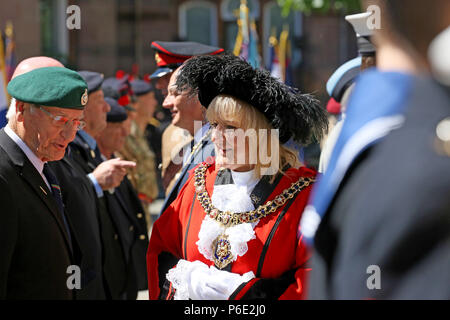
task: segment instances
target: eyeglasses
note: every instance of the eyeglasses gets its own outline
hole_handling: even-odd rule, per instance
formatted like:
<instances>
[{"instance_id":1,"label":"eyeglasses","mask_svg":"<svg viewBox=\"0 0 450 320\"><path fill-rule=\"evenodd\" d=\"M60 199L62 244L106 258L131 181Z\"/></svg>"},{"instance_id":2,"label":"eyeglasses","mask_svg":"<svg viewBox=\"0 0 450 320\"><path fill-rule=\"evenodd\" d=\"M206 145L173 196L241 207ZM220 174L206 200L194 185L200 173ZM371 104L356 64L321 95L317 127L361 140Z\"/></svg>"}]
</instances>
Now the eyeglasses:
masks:
<instances>
[{"instance_id":1,"label":"eyeglasses","mask_svg":"<svg viewBox=\"0 0 450 320\"><path fill-rule=\"evenodd\" d=\"M53 124L58 127L62 127L64 126L67 128L74 128L74 126L77 130L81 130L85 127L86 123L84 121L76 119L72 120L70 120L66 117L62 116L56 116L52 114L40 106L34 105L34 107L38 108L46 114L53 119Z\"/></svg>"}]
</instances>

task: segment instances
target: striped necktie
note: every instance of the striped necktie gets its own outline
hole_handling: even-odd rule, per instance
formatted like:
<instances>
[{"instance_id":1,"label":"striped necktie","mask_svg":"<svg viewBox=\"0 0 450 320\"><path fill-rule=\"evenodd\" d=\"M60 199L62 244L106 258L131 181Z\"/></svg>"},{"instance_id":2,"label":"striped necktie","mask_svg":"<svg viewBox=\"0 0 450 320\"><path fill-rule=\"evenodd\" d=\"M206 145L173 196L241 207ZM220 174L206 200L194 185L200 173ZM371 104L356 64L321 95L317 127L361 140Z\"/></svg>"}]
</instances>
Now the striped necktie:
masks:
<instances>
[{"instance_id":1,"label":"striped necktie","mask_svg":"<svg viewBox=\"0 0 450 320\"><path fill-rule=\"evenodd\" d=\"M70 246L72 246L72 242L71 235L67 220L64 211L64 203L63 203L61 191L58 180L47 163L44 166L43 173L51 187L51 191L54 198L58 207L58 209L61 215L69 238L70 243L69 241Z\"/></svg>"}]
</instances>

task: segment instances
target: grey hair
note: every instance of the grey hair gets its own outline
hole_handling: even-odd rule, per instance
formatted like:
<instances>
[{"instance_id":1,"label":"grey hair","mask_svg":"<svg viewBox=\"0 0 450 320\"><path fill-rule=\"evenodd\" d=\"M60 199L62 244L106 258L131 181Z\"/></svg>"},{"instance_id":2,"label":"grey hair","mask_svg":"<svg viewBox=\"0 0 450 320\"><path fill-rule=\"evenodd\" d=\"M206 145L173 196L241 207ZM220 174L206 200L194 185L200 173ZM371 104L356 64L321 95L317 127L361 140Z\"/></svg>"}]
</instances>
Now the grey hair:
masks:
<instances>
[{"instance_id":1,"label":"grey hair","mask_svg":"<svg viewBox=\"0 0 450 320\"><path fill-rule=\"evenodd\" d=\"M15 98L11 98L11 100L6 116L7 120L9 121L15 116L16 112L16 100Z\"/></svg>"},{"instance_id":2,"label":"grey hair","mask_svg":"<svg viewBox=\"0 0 450 320\"><path fill-rule=\"evenodd\" d=\"M8 123L12 121L16 114L16 107L17 101L16 99L12 97L11 100L6 116L6 118L8 121ZM38 108L38 105L34 104L30 104L30 106L32 106L36 108ZM32 113L34 112L33 108L30 108L30 113Z\"/></svg>"}]
</instances>

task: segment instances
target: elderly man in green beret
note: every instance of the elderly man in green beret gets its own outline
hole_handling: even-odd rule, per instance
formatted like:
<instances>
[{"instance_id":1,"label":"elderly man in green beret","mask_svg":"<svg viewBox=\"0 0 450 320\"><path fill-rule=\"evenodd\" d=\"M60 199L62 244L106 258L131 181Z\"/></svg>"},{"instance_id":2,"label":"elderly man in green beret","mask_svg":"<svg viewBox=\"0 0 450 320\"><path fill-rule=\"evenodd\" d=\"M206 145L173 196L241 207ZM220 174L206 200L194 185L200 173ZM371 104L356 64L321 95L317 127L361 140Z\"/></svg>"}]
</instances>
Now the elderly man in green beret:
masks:
<instances>
[{"instance_id":1,"label":"elderly man in green beret","mask_svg":"<svg viewBox=\"0 0 450 320\"><path fill-rule=\"evenodd\" d=\"M72 234L70 221L66 218L59 183L46 162L62 159L69 142L73 140L77 131L83 127L83 110L88 100L86 83L78 73L63 67L43 67L16 76L8 85L7 90L15 100L15 111L9 118L7 126L0 131L0 201L2 208L0 215L0 291L0 299L74 299L74 291L79 285L77 267L73 263L79 259L79 248Z\"/></svg>"}]
</instances>

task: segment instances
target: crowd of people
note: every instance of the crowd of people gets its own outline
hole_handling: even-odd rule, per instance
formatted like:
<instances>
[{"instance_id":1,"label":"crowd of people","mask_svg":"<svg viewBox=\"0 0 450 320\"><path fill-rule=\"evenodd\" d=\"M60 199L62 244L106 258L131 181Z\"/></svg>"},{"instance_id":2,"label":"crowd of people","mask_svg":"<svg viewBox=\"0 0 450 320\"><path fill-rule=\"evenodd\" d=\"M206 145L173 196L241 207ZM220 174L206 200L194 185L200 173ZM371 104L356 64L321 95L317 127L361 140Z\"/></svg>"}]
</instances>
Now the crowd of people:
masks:
<instances>
[{"instance_id":1,"label":"crowd of people","mask_svg":"<svg viewBox=\"0 0 450 320\"><path fill-rule=\"evenodd\" d=\"M381 8L381 29L370 28L371 11L345 17L355 29L359 55L336 69L325 86L330 97L326 110L314 96L285 85L265 70L253 68L249 63L219 48L192 42L152 41L157 68L148 78L138 79L122 73L108 79L94 70L72 71L51 57L31 57L19 62L7 89L12 99L7 113L8 125L0 131L0 288L0 299L136 300L139 292L148 290L150 299L174 300L305 299L450 299L450 58L450 3L446 0L435 0L425 4L418 0L400 1L366 0L363 5L376 4ZM319 142L322 150L318 172L304 164L297 151L312 142ZM160 135L155 118L157 89L164 95L162 106L171 113L170 123ZM149 205L157 198L165 199L157 219L149 213Z\"/></svg>"}]
</instances>

